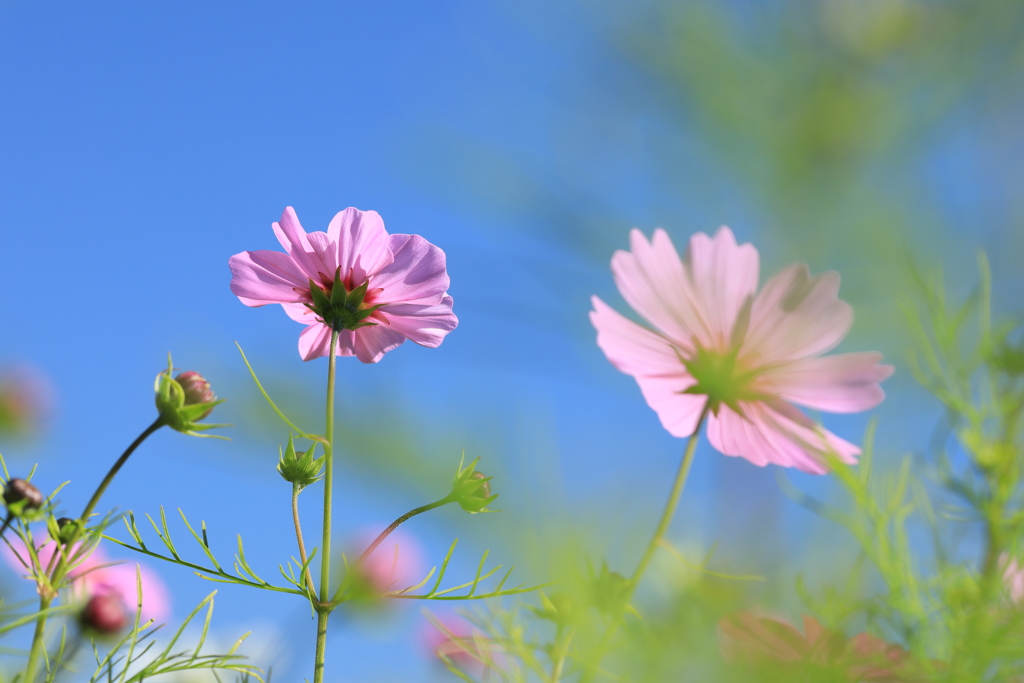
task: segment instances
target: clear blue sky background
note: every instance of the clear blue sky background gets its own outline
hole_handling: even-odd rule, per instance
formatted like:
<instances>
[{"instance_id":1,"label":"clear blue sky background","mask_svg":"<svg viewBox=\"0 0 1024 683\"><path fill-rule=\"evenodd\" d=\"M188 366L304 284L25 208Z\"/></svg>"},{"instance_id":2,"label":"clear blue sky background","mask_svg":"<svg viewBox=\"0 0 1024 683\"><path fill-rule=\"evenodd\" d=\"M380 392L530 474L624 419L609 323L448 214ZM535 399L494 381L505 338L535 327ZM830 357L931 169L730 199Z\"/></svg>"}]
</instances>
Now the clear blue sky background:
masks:
<instances>
[{"instance_id":1,"label":"clear blue sky background","mask_svg":"<svg viewBox=\"0 0 1024 683\"><path fill-rule=\"evenodd\" d=\"M0 2L0 361L33 363L52 378L59 402L45 434L33 441L2 444L10 468L23 473L36 460L43 488L71 479L61 498L69 512L79 510L112 460L153 417L151 385L169 350L180 368L200 370L229 401L214 416L237 424L230 443L161 432L136 454L107 494L106 505L154 514L161 504L209 521L214 541L228 557L235 532L247 538L249 559L268 576L293 550L286 484L275 474L276 446L288 433L246 417L256 402L232 342L237 339L272 383L319 405L327 362L302 363L295 348L300 327L275 307L248 310L228 290L227 258L244 249L278 249L269 225L291 204L308 230L323 230L334 212L349 206L380 211L390 232L417 232L446 250L459 327L437 351L406 344L375 366L340 362L340 410L371 430L404 429L436 468L438 497L462 447L484 449L483 470L497 472L504 519L445 511L411 525L432 564L440 560L451 537L465 538L467 549L457 568L466 574L483 548L493 547L499 562L516 562L499 538L504 528L540 526L546 514L579 519L611 499L617 532L649 528L682 445L663 432L633 383L606 364L586 317L591 292L619 304L606 263L634 224L648 231L664 222L680 247L691 232L727 224L763 249L766 271L790 259L778 245L758 244L759 225L750 206L693 151L686 165L701 189L693 202L658 181L658 90L618 57L607 37L621 16L570 4L532 9L518 3ZM789 503L776 503L775 473L716 455L703 445L676 533L726 544L760 504L780 506L791 530L807 522ZM441 676L420 645L421 616L412 604L382 623L334 621L328 668L335 680L419 681ZM221 586L214 626L220 639L253 628L258 665L274 664L277 681L309 676L314 623L300 601ZM432 495L406 476L369 467L353 453L339 464L338 539L388 521ZM968 133L940 154L937 187L963 180L970 186L948 209L959 216L987 200L978 178L960 176L973 144ZM543 227L575 212L601 214L618 227L615 238L595 233L582 247ZM213 587L176 566L156 566L174 592L176 620ZM878 411L884 419L924 428L932 418L901 405L898 376L895 399ZM967 254L979 242L1000 244L1008 236L967 221L958 243ZM827 420L842 436L858 440L866 417ZM893 453L922 443L908 431L888 430ZM317 535L315 492L303 507L308 532ZM531 215L546 192L556 194L543 223ZM4 590L21 597L32 592L6 571ZM317 407L302 422L319 430L321 415ZM884 342L861 333L856 342L879 348ZM836 263L811 263L817 272Z\"/></svg>"}]
</instances>

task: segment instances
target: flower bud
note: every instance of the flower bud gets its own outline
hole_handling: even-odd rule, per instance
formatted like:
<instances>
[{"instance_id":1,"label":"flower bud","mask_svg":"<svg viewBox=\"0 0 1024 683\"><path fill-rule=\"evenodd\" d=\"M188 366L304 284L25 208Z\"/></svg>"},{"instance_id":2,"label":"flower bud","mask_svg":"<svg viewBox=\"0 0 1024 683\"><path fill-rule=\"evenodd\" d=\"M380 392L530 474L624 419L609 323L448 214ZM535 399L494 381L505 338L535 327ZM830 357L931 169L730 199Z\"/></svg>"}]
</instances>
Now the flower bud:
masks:
<instances>
[{"instance_id":1,"label":"flower bud","mask_svg":"<svg viewBox=\"0 0 1024 683\"><path fill-rule=\"evenodd\" d=\"M38 509L43 504L43 497L38 488L31 483L23 479L17 478L11 478L4 487L3 496L4 501L9 509L14 509L17 504L21 504L17 511L28 509Z\"/></svg>"},{"instance_id":2,"label":"flower bud","mask_svg":"<svg viewBox=\"0 0 1024 683\"><path fill-rule=\"evenodd\" d=\"M197 432L228 425L200 424L197 422L208 416L214 407L223 401L217 400L208 382L196 371L185 371L172 378L173 366L168 356L168 369L158 374L154 388L156 393L155 402L163 423L178 431L195 436L209 436Z\"/></svg>"},{"instance_id":3,"label":"flower bud","mask_svg":"<svg viewBox=\"0 0 1024 683\"><path fill-rule=\"evenodd\" d=\"M470 513L488 512L487 506L496 499L498 495L491 495L491 488L489 482L491 478L473 469L480 458L476 458L468 467L463 468L461 462L453 483L452 492L449 497L456 502L466 511Z\"/></svg>"},{"instance_id":4,"label":"flower bud","mask_svg":"<svg viewBox=\"0 0 1024 683\"><path fill-rule=\"evenodd\" d=\"M86 604L79 616L79 622L84 630L101 635L112 635L121 631L128 625L129 615L126 607L120 598L110 594L93 595Z\"/></svg>"},{"instance_id":5,"label":"flower bud","mask_svg":"<svg viewBox=\"0 0 1024 683\"><path fill-rule=\"evenodd\" d=\"M175 379L181 387L184 393L184 402L185 406L200 404L210 404L216 400L215 395L206 379L196 371L185 371L177 375ZM200 420L208 416L212 411L212 404L207 410L194 419Z\"/></svg>"},{"instance_id":6,"label":"flower bud","mask_svg":"<svg viewBox=\"0 0 1024 683\"><path fill-rule=\"evenodd\" d=\"M76 520L66 517L62 517L56 520L57 532L55 537L51 529L51 536L60 543L65 545L71 542L78 534L81 528L81 524Z\"/></svg>"},{"instance_id":7,"label":"flower bud","mask_svg":"<svg viewBox=\"0 0 1024 683\"><path fill-rule=\"evenodd\" d=\"M322 476L321 471L324 466L326 455L314 460L315 442L308 451L295 451L292 437L290 434L287 448L280 454L277 470L285 480L298 486L300 490L305 487L320 480Z\"/></svg>"}]
</instances>

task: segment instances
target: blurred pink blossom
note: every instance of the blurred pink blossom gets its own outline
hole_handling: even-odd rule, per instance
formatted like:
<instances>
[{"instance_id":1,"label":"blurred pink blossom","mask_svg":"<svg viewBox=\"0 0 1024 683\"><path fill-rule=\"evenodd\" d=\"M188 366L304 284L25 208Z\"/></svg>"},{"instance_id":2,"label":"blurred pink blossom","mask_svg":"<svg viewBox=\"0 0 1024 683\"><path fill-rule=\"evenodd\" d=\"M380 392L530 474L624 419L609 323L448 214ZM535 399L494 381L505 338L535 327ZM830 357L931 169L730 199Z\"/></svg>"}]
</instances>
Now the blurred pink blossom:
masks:
<instances>
[{"instance_id":1,"label":"blurred pink blossom","mask_svg":"<svg viewBox=\"0 0 1024 683\"><path fill-rule=\"evenodd\" d=\"M308 326L299 337L299 352L304 361L329 355L331 329L304 304L313 302L309 281L330 295L338 272L347 293L367 284L363 307L382 306L366 319L372 325L340 331L336 355L355 356L365 363L374 363L407 339L424 346L436 348L459 323L452 311L453 300L446 292L449 285L444 252L418 235L388 234L378 213L349 208L336 214L325 232L305 233L292 207L287 207L273 230L287 253L262 250L237 254L230 258L231 290L246 306L281 304L289 317Z\"/></svg>"},{"instance_id":2,"label":"blurred pink blossom","mask_svg":"<svg viewBox=\"0 0 1024 683\"><path fill-rule=\"evenodd\" d=\"M401 590L418 583L423 579L424 573L423 553L418 542L410 535L400 530L395 530L362 563L363 578L368 582L368 588L379 594L388 591ZM375 540L377 533L368 530L359 535L358 552L367 547Z\"/></svg>"},{"instance_id":3,"label":"blurred pink blossom","mask_svg":"<svg viewBox=\"0 0 1024 683\"><path fill-rule=\"evenodd\" d=\"M0 431L22 433L31 431L41 423L52 409L53 401L53 389L47 377L40 371L29 365L22 364L5 369L0 375Z\"/></svg>"},{"instance_id":4,"label":"blurred pink blossom","mask_svg":"<svg viewBox=\"0 0 1024 683\"><path fill-rule=\"evenodd\" d=\"M500 665L497 654L492 646L480 632L464 619L456 617L449 616L437 619L437 623L430 623L424 634L425 642L432 655L444 662L446 659L465 673L476 679L481 679L493 668Z\"/></svg>"},{"instance_id":5,"label":"blurred pink blossom","mask_svg":"<svg viewBox=\"0 0 1024 683\"><path fill-rule=\"evenodd\" d=\"M136 577L136 563L108 559L101 550L97 549L70 572L73 599L85 602L91 597L100 595L118 597L133 614L138 604ZM141 615L143 621L152 619L159 624L170 616L170 595L164 583L154 571L145 565L139 564L143 596ZM5 561L18 572L29 578L28 555L25 545L18 537L12 536L9 547L5 542L2 553ZM48 538L36 551L44 570L50 567L57 545Z\"/></svg>"},{"instance_id":6,"label":"blurred pink blossom","mask_svg":"<svg viewBox=\"0 0 1024 683\"><path fill-rule=\"evenodd\" d=\"M758 289L759 254L751 244L737 245L730 229L723 226L713 238L699 232L691 237L687 256L681 260L667 234L658 228L650 242L635 228L631 233L631 252L617 251L611 262L616 283L625 300L656 329L652 331L623 317L595 296L590 317L598 332L597 343L615 367L636 379L649 406L656 411L665 429L678 438L692 434L705 407L710 401L707 434L712 445L725 455L740 456L761 467L770 463L819 474L826 472L824 453L832 452L844 462L853 464L861 449L818 426L792 403L832 413L854 413L874 407L885 398L879 383L893 372L892 366L880 364L881 353L855 353L821 356L844 339L854 319L851 307L837 297L840 276L834 271L811 277L805 264L791 265Z\"/></svg>"},{"instance_id":7,"label":"blurred pink blossom","mask_svg":"<svg viewBox=\"0 0 1024 683\"><path fill-rule=\"evenodd\" d=\"M1024 597L1024 567L1021 566L1016 559L1012 559L1009 555L1004 553L1000 558L1000 565L1003 569L1003 579L1012 600L1019 603Z\"/></svg>"},{"instance_id":8,"label":"blurred pink blossom","mask_svg":"<svg viewBox=\"0 0 1024 683\"><path fill-rule=\"evenodd\" d=\"M852 683L909 683L912 679L905 671L908 656L905 650L870 634L862 633L848 639L841 633L826 628L811 616L803 616L804 628L803 633L784 621L743 612L722 619L719 623L719 640L723 656L727 661L757 663L774 661L793 667L795 675L801 666L829 667Z\"/></svg>"}]
</instances>

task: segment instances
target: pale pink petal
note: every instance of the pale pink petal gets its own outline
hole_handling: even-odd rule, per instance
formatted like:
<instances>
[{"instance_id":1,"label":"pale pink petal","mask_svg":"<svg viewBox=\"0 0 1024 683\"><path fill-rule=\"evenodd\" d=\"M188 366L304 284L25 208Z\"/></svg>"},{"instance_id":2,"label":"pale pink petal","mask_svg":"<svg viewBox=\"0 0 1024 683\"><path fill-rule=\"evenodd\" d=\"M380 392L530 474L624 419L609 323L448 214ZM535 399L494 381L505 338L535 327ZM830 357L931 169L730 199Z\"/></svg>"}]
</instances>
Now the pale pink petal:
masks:
<instances>
[{"instance_id":1,"label":"pale pink petal","mask_svg":"<svg viewBox=\"0 0 1024 683\"><path fill-rule=\"evenodd\" d=\"M390 264L380 270L370 281L369 290L384 289L371 303L388 302L399 302L429 304L437 304L442 300L449 286L449 278L446 271L446 261L444 252L419 235L390 235L389 246L394 258Z\"/></svg>"},{"instance_id":2,"label":"pale pink petal","mask_svg":"<svg viewBox=\"0 0 1024 683\"><path fill-rule=\"evenodd\" d=\"M299 267L307 276L305 280L323 281L324 277L334 277L333 269L329 273L327 267L314 251L304 230L301 225L293 208L289 206L283 211L280 221L271 225L280 242Z\"/></svg>"},{"instance_id":3,"label":"pale pink petal","mask_svg":"<svg viewBox=\"0 0 1024 683\"><path fill-rule=\"evenodd\" d=\"M327 356L329 352L331 332L330 328L322 323L314 323L305 328L299 335L298 346L300 356L305 362L320 357Z\"/></svg>"},{"instance_id":4,"label":"pale pink petal","mask_svg":"<svg viewBox=\"0 0 1024 683\"><path fill-rule=\"evenodd\" d=\"M598 332L597 343L614 367L631 376L655 374L662 375L686 371L678 352L668 339L629 320L610 307L597 296L592 296L591 301L594 309L590 314L590 320Z\"/></svg>"},{"instance_id":5,"label":"pale pink petal","mask_svg":"<svg viewBox=\"0 0 1024 683\"><path fill-rule=\"evenodd\" d=\"M759 256L757 250L749 243L738 246L730 229L724 226L711 238L700 232L692 236L685 260L685 264L691 275L693 286L702 301L709 329L713 336L711 343L715 349L727 349L734 335L734 327L747 300L756 294L759 275Z\"/></svg>"},{"instance_id":6,"label":"pale pink petal","mask_svg":"<svg viewBox=\"0 0 1024 683\"><path fill-rule=\"evenodd\" d=\"M613 365L623 372L635 378L648 405L656 411L664 428L675 436L684 437L692 434L707 399L703 396L682 393L696 381L689 375L677 352L665 338L626 319L594 295L592 302L595 310L590 313L592 323L598 331L598 344Z\"/></svg>"},{"instance_id":7,"label":"pale pink petal","mask_svg":"<svg viewBox=\"0 0 1024 683\"><path fill-rule=\"evenodd\" d=\"M272 303L310 301L308 276L299 268L289 255L278 252L262 250L253 252L243 252L230 257L229 265L232 275L230 289L246 306L260 306Z\"/></svg>"},{"instance_id":8,"label":"pale pink petal","mask_svg":"<svg viewBox=\"0 0 1024 683\"><path fill-rule=\"evenodd\" d=\"M687 277L680 259L667 234L661 229L656 230L650 244L639 230L633 229L630 234L631 252L618 251L614 254L611 266L618 289L631 307L684 350L692 352L694 336L702 345L711 343L706 317Z\"/></svg>"},{"instance_id":9,"label":"pale pink petal","mask_svg":"<svg viewBox=\"0 0 1024 683\"><path fill-rule=\"evenodd\" d=\"M397 304L389 304L377 312L387 320L388 326L410 340L420 345L432 348L439 346L447 334L456 328L459 320L452 311L453 301L450 296L444 296L439 303L431 305L401 303Z\"/></svg>"},{"instance_id":10,"label":"pale pink petal","mask_svg":"<svg viewBox=\"0 0 1024 683\"><path fill-rule=\"evenodd\" d=\"M336 262L341 268L342 279L351 276L350 287L357 287L392 262L393 256L389 248L388 236L383 221L376 211L363 211L350 207L336 214L329 225L327 234L335 247L337 256Z\"/></svg>"},{"instance_id":11,"label":"pale pink petal","mask_svg":"<svg viewBox=\"0 0 1024 683\"><path fill-rule=\"evenodd\" d=\"M848 333L853 321L852 307L837 297L840 279L838 273L828 272L811 278L805 264L791 266L769 280L753 302L748 333L740 355L764 362L780 361L819 355L835 347Z\"/></svg>"},{"instance_id":12,"label":"pale pink petal","mask_svg":"<svg viewBox=\"0 0 1024 683\"><path fill-rule=\"evenodd\" d=\"M852 413L867 410L879 404L885 395L878 383L890 376L894 370L893 366L880 364L882 357L881 353L863 352L801 359L788 362L766 370L764 374L758 381L758 386L791 402L811 408L836 413Z\"/></svg>"},{"instance_id":13,"label":"pale pink petal","mask_svg":"<svg viewBox=\"0 0 1024 683\"><path fill-rule=\"evenodd\" d=\"M389 351L401 345L407 339L402 334L384 325L377 325L360 328L354 332L354 352L362 363L376 363Z\"/></svg>"},{"instance_id":14,"label":"pale pink petal","mask_svg":"<svg viewBox=\"0 0 1024 683\"><path fill-rule=\"evenodd\" d=\"M303 304L282 304L282 308L288 316L293 320L301 323L305 325L310 325L319 322L315 313L308 307Z\"/></svg>"}]
</instances>

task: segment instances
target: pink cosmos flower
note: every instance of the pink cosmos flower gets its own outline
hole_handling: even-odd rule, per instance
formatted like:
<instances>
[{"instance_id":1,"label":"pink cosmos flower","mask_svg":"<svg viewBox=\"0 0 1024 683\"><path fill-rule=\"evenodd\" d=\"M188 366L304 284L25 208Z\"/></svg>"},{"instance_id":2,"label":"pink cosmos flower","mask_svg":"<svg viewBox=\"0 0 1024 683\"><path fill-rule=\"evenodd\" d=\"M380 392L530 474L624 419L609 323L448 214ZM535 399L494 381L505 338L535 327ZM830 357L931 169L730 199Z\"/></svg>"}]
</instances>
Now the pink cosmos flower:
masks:
<instances>
[{"instance_id":1,"label":"pink cosmos flower","mask_svg":"<svg viewBox=\"0 0 1024 683\"><path fill-rule=\"evenodd\" d=\"M377 594L404 589L418 583L423 577L423 554L417 541L410 535L400 530L395 530L363 561L361 568L363 577L368 584L367 588ZM358 536L357 548L366 548L376 539L377 533L367 530ZM353 557L359 557L358 551Z\"/></svg>"},{"instance_id":2,"label":"pink cosmos flower","mask_svg":"<svg viewBox=\"0 0 1024 683\"><path fill-rule=\"evenodd\" d=\"M445 664L450 663L475 679L480 679L488 676L492 668L501 667L500 655L490 641L477 629L464 619L449 616L430 624L429 630L424 632L424 639L432 654Z\"/></svg>"},{"instance_id":3,"label":"pink cosmos flower","mask_svg":"<svg viewBox=\"0 0 1024 683\"><path fill-rule=\"evenodd\" d=\"M110 596L118 598L133 614L138 602L135 563L109 564L118 561L109 559L98 549L71 571L71 591L75 600L87 601L93 596ZM140 564L143 599L141 617L143 621L152 619L160 624L170 616L170 599L168 590L157 574L147 566ZM2 552L4 559L12 568L31 578L27 565L29 556L24 544L19 537L11 535L9 547L5 542ZM48 539L35 550L43 569L49 568L57 546L52 540Z\"/></svg>"},{"instance_id":4,"label":"pink cosmos flower","mask_svg":"<svg viewBox=\"0 0 1024 683\"><path fill-rule=\"evenodd\" d=\"M625 300L656 329L652 331L623 317L595 296L590 318L598 332L597 343L615 367L636 379L649 406L657 412L663 426L676 437L691 436L708 406L708 437L714 448L727 455L744 457L760 467L770 463L820 474L826 472L824 453L831 452L852 465L861 450L820 427L792 404L835 413L859 412L877 405L885 396L878 383L894 372L892 366L880 365L881 353L853 353L821 357L845 337L854 319L851 307L837 297L840 276L834 271L811 277L805 264L794 264L772 278L758 292L759 256L752 244L738 245L728 227L722 227L713 238L701 233L693 234L685 259L681 260L667 234L658 228L650 242L635 228L631 233L631 252L617 251L611 262L616 283Z\"/></svg>"},{"instance_id":5,"label":"pink cosmos flower","mask_svg":"<svg viewBox=\"0 0 1024 683\"><path fill-rule=\"evenodd\" d=\"M407 339L434 349L459 322L452 311L453 299L446 293L449 285L444 252L418 235L388 234L378 213L349 208L336 214L325 232L305 233L292 207L287 207L273 230L287 253L268 251L243 252L230 257L231 291L248 307L280 303L289 317L308 326L299 336L299 353L305 361L330 354L331 325L340 331L336 355L355 356L365 363L374 363Z\"/></svg>"}]
</instances>

